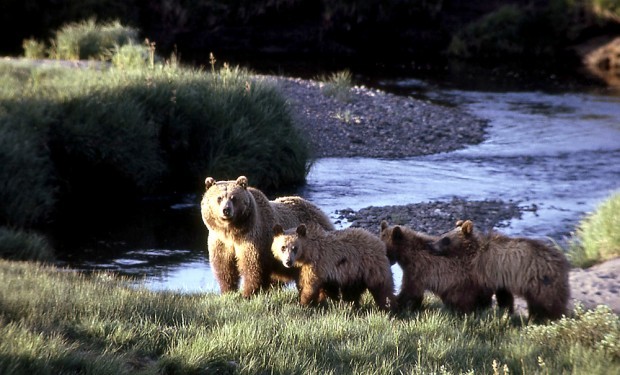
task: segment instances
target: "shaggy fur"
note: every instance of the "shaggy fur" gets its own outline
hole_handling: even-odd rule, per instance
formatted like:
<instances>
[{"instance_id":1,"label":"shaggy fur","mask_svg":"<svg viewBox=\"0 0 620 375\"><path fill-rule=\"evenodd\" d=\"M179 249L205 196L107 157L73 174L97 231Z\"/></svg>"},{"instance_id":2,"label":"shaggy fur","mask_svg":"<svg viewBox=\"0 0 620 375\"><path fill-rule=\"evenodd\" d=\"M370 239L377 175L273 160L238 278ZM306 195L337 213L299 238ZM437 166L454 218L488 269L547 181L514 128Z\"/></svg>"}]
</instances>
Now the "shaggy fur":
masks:
<instances>
[{"instance_id":1,"label":"shaggy fur","mask_svg":"<svg viewBox=\"0 0 620 375\"><path fill-rule=\"evenodd\" d=\"M407 306L413 309L419 308L423 300L425 290L428 290L439 296L447 307L459 312L468 313L478 309L487 308L491 306L492 291L476 283L473 277L464 269L458 259L434 255L429 250L430 244L438 239L403 226L389 226L386 221L381 221L381 239L386 245L387 254L392 264L398 263L403 271L403 278L401 290L398 296L398 302L401 307Z\"/></svg>"},{"instance_id":2,"label":"shaggy fur","mask_svg":"<svg viewBox=\"0 0 620 375\"><path fill-rule=\"evenodd\" d=\"M495 233L483 235L474 231L474 225L470 220L457 224L456 228L445 234L432 245L435 252L462 259L478 282L498 292L498 305L513 309L513 294L523 297L526 301L530 318L539 319L560 319L567 311L567 306L570 296L569 277L570 265L564 254L541 241L527 238L514 238Z\"/></svg>"},{"instance_id":3,"label":"shaggy fur","mask_svg":"<svg viewBox=\"0 0 620 375\"><path fill-rule=\"evenodd\" d=\"M333 230L334 226L329 219L318 207L299 197L285 197L270 201L260 190L248 186L247 177L241 176L235 181L216 181L210 177L205 180L206 190L201 203L202 218L209 232L208 237L209 260L222 292L237 291L240 277L244 277L242 295L248 297L270 286L273 282L299 280L299 270L285 268L272 256L271 247L273 239L273 226L279 224L285 227L293 227L303 223L316 223L327 230Z\"/></svg>"},{"instance_id":4,"label":"shaggy fur","mask_svg":"<svg viewBox=\"0 0 620 375\"><path fill-rule=\"evenodd\" d=\"M278 226L274 227L275 235L272 248L273 254L287 267L297 267L302 269L300 281L300 303L304 305L315 304L318 300L320 289L327 285L335 285L343 289L343 299L348 300L353 299L358 305L360 296L365 289L369 290L378 306L385 311L396 307L392 272L387 258L384 244L375 236L364 229L352 228L336 231L327 231L315 225L306 225L302 224L295 229L290 229L285 232Z\"/></svg>"}]
</instances>

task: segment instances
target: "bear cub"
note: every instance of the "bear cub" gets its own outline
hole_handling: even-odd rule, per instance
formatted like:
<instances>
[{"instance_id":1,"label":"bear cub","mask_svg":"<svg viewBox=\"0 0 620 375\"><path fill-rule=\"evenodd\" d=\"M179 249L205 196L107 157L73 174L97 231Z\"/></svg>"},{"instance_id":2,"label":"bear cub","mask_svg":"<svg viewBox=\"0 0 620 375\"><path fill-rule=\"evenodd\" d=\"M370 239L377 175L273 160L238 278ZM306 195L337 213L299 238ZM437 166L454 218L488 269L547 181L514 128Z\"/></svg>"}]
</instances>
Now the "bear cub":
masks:
<instances>
[{"instance_id":1,"label":"bear cub","mask_svg":"<svg viewBox=\"0 0 620 375\"><path fill-rule=\"evenodd\" d=\"M384 219L380 225L380 238L386 245L387 256L392 264L398 263L403 272L403 276L401 290L398 296L399 306L414 309L420 308L426 290L430 291L439 297L446 307L458 312L467 313L490 307L492 302L492 291L476 282L469 272L463 269L461 262L457 259L436 255L431 252L430 246L437 238L403 226L390 226Z\"/></svg>"},{"instance_id":2,"label":"bear cub","mask_svg":"<svg viewBox=\"0 0 620 375\"><path fill-rule=\"evenodd\" d=\"M432 246L433 250L439 254L460 259L473 277L481 284L497 292L498 305L513 311L513 295L521 296L527 301L529 317L535 320L548 319L560 319L567 311L567 306L570 296L569 275L570 265L563 253L542 241L520 237L510 237L496 233L482 234L475 231L473 222L469 220L457 223L457 227L441 236Z\"/></svg>"},{"instance_id":3,"label":"bear cub","mask_svg":"<svg viewBox=\"0 0 620 375\"><path fill-rule=\"evenodd\" d=\"M376 304L383 310L392 310L396 308L393 278L389 262L387 258L384 244L374 235L363 229L355 228L333 231L327 231L314 224L303 224L285 231L278 225L274 226L274 238L272 249L274 256L280 260L285 267L301 267L300 284L300 303L305 306L319 302L319 294L321 289L329 285L341 288L344 300L353 300L357 305L362 294L367 288L372 295Z\"/></svg>"}]
</instances>

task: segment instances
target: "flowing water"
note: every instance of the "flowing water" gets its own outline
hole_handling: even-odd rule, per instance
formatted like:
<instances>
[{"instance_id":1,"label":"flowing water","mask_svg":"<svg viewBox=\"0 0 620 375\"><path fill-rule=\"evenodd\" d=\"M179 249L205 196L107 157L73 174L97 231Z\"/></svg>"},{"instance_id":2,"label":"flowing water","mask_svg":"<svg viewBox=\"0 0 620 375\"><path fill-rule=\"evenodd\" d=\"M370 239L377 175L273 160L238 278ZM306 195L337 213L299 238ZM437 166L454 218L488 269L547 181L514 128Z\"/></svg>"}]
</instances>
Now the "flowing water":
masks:
<instances>
[{"instance_id":1,"label":"flowing water","mask_svg":"<svg viewBox=\"0 0 620 375\"><path fill-rule=\"evenodd\" d=\"M307 179L308 183L300 193L334 217L337 210L348 208L355 210L369 206L401 205L438 200L449 200L455 196L473 200L498 199L515 202L536 210L525 211L521 219L511 220L502 231L509 234L537 237L549 236L560 241L568 235L583 216L620 187L620 97L593 93L489 92L438 89L424 92L426 99L460 106L489 121L487 141L453 152L396 160L360 158L326 158L315 161ZM64 258L65 264L77 269L103 269L138 277L140 283L153 290L181 290L189 292L219 291L206 258L206 230L200 219L198 204L200 197L185 197L173 202L164 202L140 212L78 244L80 251ZM398 80L381 83L387 88L398 86L399 91L419 95L420 81Z\"/></svg>"}]
</instances>

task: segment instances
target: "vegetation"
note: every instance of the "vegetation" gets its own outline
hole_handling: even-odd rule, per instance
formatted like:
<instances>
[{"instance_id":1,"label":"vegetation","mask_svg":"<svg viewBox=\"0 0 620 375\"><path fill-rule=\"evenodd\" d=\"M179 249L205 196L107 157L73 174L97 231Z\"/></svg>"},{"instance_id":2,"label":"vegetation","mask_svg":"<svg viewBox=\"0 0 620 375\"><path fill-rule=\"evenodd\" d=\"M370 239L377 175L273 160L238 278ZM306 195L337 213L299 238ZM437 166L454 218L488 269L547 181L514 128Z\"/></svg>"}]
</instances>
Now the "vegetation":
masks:
<instances>
[{"instance_id":1,"label":"vegetation","mask_svg":"<svg viewBox=\"0 0 620 375\"><path fill-rule=\"evenodd\" d=\"M582 220L573 238L569 251L569 256L573 264L580 267L587 267L600 262L620 256L620 233L617 231L620 226L620 192L616 192L600 204L595 211Z\"/></svg>"},{"instance_id":2,"label":"vegetation","mask_svg":"<svg viewBox=\"0 0 620 375\"><path fill-rule=\"evenodd\" d=\"M80 70L64 60L54 64L23 60L0 61L0 165L0 228L43 228L60 214L69 212L87 218L102 209L110 210L145 194L177 192L202 192L204 178L209 175L222 179L235 178L241 174L248 176L252 184L266 190L295 186L304 182L309 166L307 143L293 126L288 106L275 87L253 78L248 71L224 65L206 70L181 67L175 55L163 62L155 56L155 44L147 40L141 44L134 43L136 31L114 23L101 25L88 21L62 27L52 44L54 57L66 59L91 58L96 59ZM30 39L23 44L27 55L41 57L42 43Z\"/></svg>"},{"instance_id":3,"label":"vegetation","mask_svg":"<svg viewBox=\"0 0 620 375\"><path fill-rule=\"evenodd\" d=\"M113 26L117 19L124 25L131 25L157 41L159 49L168 53L177 46L193 59L206 60L204 52L214 50L221 54L231 54L241 57L263 54L275 46L285 46L289 56L361 58L371 63L391 61L405 64L413 58L418 62L443 62L442 54L448 52L453 56L486 59L491 55L495 62L514 62L515 56L542 64L546 58L564 58L574 44L601 35L616 35L620 22L620 7L617 0L583 0L447 2L438 0L411 0L389 1L370 0L309 2L298 0L216 1L200 2L167 0L164 5L150 2L131 2L116 0L88 1L66 0L60 8L53 2L10 0L0 7L0 30L5 37L0 43L0 52L16 54L25 38L52 39L56 46L61 39L64 46L52 49L75 56L80 48L72 41L73 30L88 30L98 26L92 21L76 21L96 17L101 24ZM63 30L66 37L53 33L59 26L72 21L71 29ZM99 33L90 33L95 43ZM500 27L491 28L498 21Z\"/></svg>"},{"instance_id":4,"label":"vegetation","mask_svg":"<svg viewBox=\"0 0 620 375\"><path fill-rule=\"evenodd\" d=\"M4 227L0 227L0 258L13 260L34 261L43 261L41 262L51 261L55 259L54 251L51 245L45 236L32 232L28 232L20 230L13 230Z\"/></svg>"},{"instance_id":5,"label":"vegetation","mask_svg":"<svg viewBox=\"0 0 620 375\"><path fill-rule=\"evenodd\" d=\"M331 304L324 309L302 308L297 302L297 292L288 289L271 292L246 301L239 295L158 293L128 286L128 281L106 273L95 273L90 276L32 264L0 261L1 300L0 319L0 370L3 374L22 373L213 373L302 373L306 374L367 373L377 374L410 373L416 374L539 373L609 374L620 367L620 318L604 306L588 311L578 308L573 316L545 325L535 325L491 311L462 316L443 310L435 299L427 298L423 311L392 316L379 311L367 294L359 311L345 305Z\"/></svg>"},{"instance_id":6,"label":"vegetation","mask_svg":"<svg viewBox=\"0 0 620 375\"><path fill-rule=\"evenodd\" d=\"M103 60L109 55L108 52L116 48L129 44L137 44L138 38L138 32L136 29L122 25L117 21L106 23L97 23L93 18L89 20L67 24L57 31L54 39L52 40L49 52L49 57L64 60L82 60L86 59Z\"/></svg>"},{"instance_id":7,"label":"vegetation","mask_svg":"<svg viewBox=\"0 0 620 375\"><path fill-rule=\"evenodd\" d=\"M620 7L613 1L595 0L580 2L569 0L551 0L543 7L535 7L512 4L503 5L473 21L455 32L447 49L449 55L462 58L505 60L516 58L561 58L566 56L565 47L574 43L585 33L592 33L596 27L603 27L607 22L620 22Z\"/></svg>"},{"instance_id":8,"label":"vegetation","mask_svg":"<svg viewBox=\"0 0 620 375\"><path fill-rule=\"evenodd\" d=\"M322 91L325 95L333 97L342 102L349 102L351 99L351 88L353 87L352 78L352 73L348 70L345 70L336 72L326 76L324 75L319 77L318 80L323 83Z\"/></svg>"}]
</instances>

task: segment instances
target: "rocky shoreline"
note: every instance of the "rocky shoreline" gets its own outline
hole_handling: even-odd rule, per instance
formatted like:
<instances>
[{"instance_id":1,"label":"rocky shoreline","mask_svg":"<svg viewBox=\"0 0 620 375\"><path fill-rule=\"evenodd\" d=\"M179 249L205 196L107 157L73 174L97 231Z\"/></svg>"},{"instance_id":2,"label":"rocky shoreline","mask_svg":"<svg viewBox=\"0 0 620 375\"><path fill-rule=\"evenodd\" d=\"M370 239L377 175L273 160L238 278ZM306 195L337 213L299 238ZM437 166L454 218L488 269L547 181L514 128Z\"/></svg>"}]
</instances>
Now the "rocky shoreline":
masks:
<instances>
[{"instance_id":1,"label":"rocky shoreline","mask_svg":"<svg viewBox=\"0 0 620 375\"><path fill-rule=\"evenodd\" d=\"M290 104L294 122L308 138L315 158L328 157L351 157L400 158L447 152L482 142L486 135L487 122L457 108L442 106L414 98L395 95L384 91L361 86L351 87L344 99L327 93L327 84L318 81L276 76L259 76L263 80L277 85ZM343 207L339 213L339 220L345 220L355 227L361 227L377 233L381 219L391 223L405 225L430 234L439 234L452 228L457 219L473 219L483 231L503 226L507 220L520 217L522 208L515 202L504 202L500 200L470 201L455 198L451 201L414 203L398 206L368 207L356 212Z\"/></svg>"},{"instance_id":2,"label":"rocky shoreline","mask_svg":"<svg viewBox=\"0 0 620 375\"><path fill-rule=\"evenodd\" d=\"M485 137L487 122L459 109L441 106L413 98L403 97L364 87L352 87L344 101L325 94L323 83L295 78L265 76L259 78L277 85L289 102L295 123L307 137L316 157L358 157L399 158L446 152L482 142ZM505 202L500 200L468 201L456 197L447 202L436 201L406 204L398 206L368 207L355 211L343 207L338 213L338 219L350 222L351 226L364 228L378 234L381 220L386 220L392 224L405 225L430 234L440 234L454 227L456 219L472 219L481 230L500 229L508 220L520 217L523 211L536 208L519 206L518 202ZM620 314L620 257L586 269L574 268L570 273L571 297L570 308L579 302L586 308L594 308L599 305L608 305L616 314ZM524 300L516 298L517 312L525 314L527 310Z\"/></svg>"}]
</instances>

